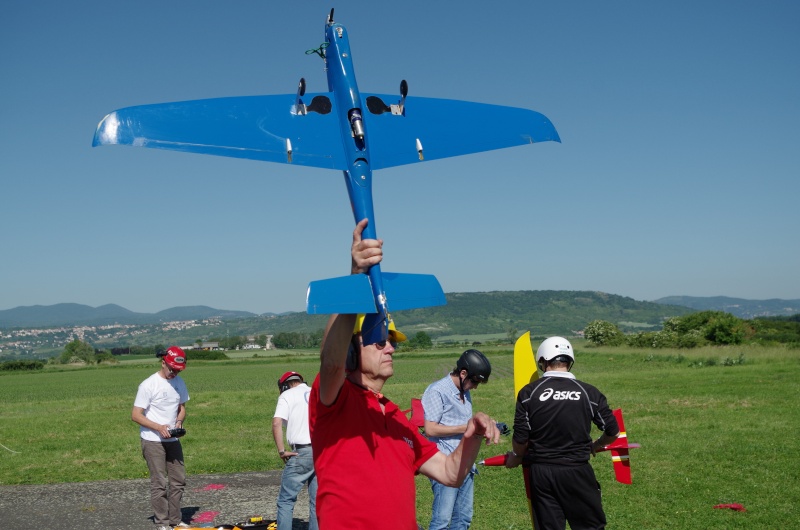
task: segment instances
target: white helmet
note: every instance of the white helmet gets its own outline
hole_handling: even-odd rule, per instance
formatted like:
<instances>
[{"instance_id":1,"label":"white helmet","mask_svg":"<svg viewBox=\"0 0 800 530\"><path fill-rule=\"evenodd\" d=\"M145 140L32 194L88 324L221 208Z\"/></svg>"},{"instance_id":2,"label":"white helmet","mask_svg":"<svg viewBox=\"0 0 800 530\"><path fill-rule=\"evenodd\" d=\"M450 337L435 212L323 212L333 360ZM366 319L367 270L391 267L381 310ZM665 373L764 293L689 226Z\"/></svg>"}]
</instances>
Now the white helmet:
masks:
<instances>
[{"instance_id":1,"label":"white helmet","mask_svg":"<svg viewBox=\"0 0 800 530\"><path fill-rule=\"evenodd\" d=\"M570 365L574 360L574 353L571 343L565 338L556 336L548 338L542 342L537 350L536 357L537 365L541 359L549 361L559 356L567 356L570 360Z\"/></svg>"}]
</instances>

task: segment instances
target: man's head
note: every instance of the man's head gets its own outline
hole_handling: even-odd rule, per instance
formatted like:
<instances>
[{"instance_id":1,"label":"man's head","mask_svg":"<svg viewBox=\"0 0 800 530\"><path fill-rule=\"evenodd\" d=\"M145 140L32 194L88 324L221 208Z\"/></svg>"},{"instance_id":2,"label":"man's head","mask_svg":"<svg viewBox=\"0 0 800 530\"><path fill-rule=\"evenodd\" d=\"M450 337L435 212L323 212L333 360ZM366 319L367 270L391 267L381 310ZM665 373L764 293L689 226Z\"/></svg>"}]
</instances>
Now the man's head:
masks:
<instances>
[{"instance_id":1,"label":"man's head","mask_svg":"<svg viewBox=\"0 0 800 530\"><path fill-rule=\"evenodd\" d=\"M476 388L479 384L488 382L491 372L491 366L489 361L483 353L475 349L471 349L463 352L457 361L455 369L450 374L458 378L462 392Z\"/></svg>"},{"instance_id":2,"label":"man's head","mask_svg":"<svg viewBox=\"0 0 800 530\"><path fill-rule=\"evenodd\" d=\"M165 351L157 354L162 360L162 371L164 376L168 379L174 378L181 371L185 369L186 365L186 356L184 352L180 347L175 346L171 346Z\"/></svg>"},{"instance_id":3,"label":"man's head","mask_svg":"<svg viewBox=\"0 0 800 530\"><path fill-rule=\"evenodd\" d=\"M291 388L295 386L304 382L303 377L297 372L290 371L283 374L279 379L277 383L280 393L282 393Z\"/></svg>"},{"instance_id":4,"label":"man's head","mask_svg":"<svg viewBox=\"0 0 800 530\"><path fill-rule=\"evenodd\" d=\"M395 350L397 343L406 341L407 337L395 327L393 320L389 317L388 331L389 341L367 345L363 344L361 337L361 329L365 319L365 315L361 314L357 316L352 339L347 356L346 369L349 373L360 369L363 372L386 380L393 375L393 366L392 355Z\"/></svg>"},{"instance_id":5,"label":"man's head","mask_svg":"<svg viewBox=\"0 0 800 530\"><path fill-rule=\"evenodd\" d=\"M569 371L574 363L574 352L571 343L566 339L562 337L550 337L542 342L537 350L536 357L537 364L540 370L544 372L550 369Z\"/></svg>"}]
</instances>

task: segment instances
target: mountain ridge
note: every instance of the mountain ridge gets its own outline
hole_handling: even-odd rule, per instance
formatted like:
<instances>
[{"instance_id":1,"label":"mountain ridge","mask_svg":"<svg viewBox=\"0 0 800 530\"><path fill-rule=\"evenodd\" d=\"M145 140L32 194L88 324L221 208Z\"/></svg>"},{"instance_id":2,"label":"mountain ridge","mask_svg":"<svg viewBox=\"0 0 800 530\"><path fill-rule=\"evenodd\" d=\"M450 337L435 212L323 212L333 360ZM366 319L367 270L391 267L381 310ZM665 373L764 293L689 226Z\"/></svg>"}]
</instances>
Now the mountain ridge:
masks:
<instances>
[{"instance_id":1,"label":"mountain ridge","mask_svg":"<svg viewBox=\"0 0 800 530\"><path fill-rule=\"evenodd\" d=\"M488 291L490 292L447 293L448 306L420 309L403 312L403 320L415 322L427 320L431 322L438 321L443 312L463 314L476 304L486 308L487 303L498 297L503 298L502 304L489 308L491 314L482 317L487 320L509 321L510 326L514 324L512 315L530 304L532 297L537 299L537 303L545 304L555 317L568 319L570 305L598 304L600 307L617 304L611 313L620 316L626 311L646 308L648 304L683 307L694 311L717 310L729 312L740 318L753 318L757 316L774 316L800 313L800 300L769 299L765 300L752 300L720 296L712 297L670 296L651 301L637 301L632 298L592 291ZM202 305L173 307L153 313L134 312L116 304L106 304L96 307L74 303L60 303L47 306L43 305L22 306L0 311L0 328L43 327L86 325L92 326L116 324L146 325L172 321L217 319L228 320L243 318L286 316L293 313L266 313L258 314L246 311L218 309Z\"/></svg>"},{"instance_id":2,"label":"mountain ridge","mask_svg":"<svg viewBox=\"0 0 800 530\"><path fill-rule=\"evenodd\" d=\"M156 313L142 313L131 311L116 304L107 304L96 307L74 303L60 303L47 306L42 305L22 306L6 310L0 310L0 328L31 327L47 327L85 325L92 326L118 324L142 325L181 320L201 320L213 318L229 319L261 316L247 311L222 310L205 306L178 306L162 310Z\"/></svg>"},{"instance_id":3,"label":"mountain ridge","mask_svg":"<svg viewBox=\"0 0 800 530\"><path fill-rule=\"evenodd\" d=\"M671 296L659 298L655 303L688 307L697 311L714 310L724 311L744 319L750 319L758 317L785 316L800 313L800 299L778 299L778 298L754 300L721 296L704 297L684 296Z\"/></svg>"}]
</instances>

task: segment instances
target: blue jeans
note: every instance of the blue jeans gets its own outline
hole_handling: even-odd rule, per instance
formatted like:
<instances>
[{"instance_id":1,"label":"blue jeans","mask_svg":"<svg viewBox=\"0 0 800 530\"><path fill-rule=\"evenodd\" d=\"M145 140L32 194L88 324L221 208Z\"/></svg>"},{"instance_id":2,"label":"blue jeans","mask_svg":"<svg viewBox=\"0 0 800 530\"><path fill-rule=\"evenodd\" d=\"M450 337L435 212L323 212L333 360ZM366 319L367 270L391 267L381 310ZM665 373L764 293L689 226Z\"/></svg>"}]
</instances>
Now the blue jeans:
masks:
<instances>
[{"instance_id":1,"label":"blue jeans","mask_svg":"<svg viewBox=\"0 0 800 530\"><path fill-rule=\"evenodd\" d=\"M433 495L432 518L430 523L429 530L440 530L444 529L457 530L467 530L471 523L473 512L474 471L470 471L460 488L447 487L431 479Z\"/></svg>"},{"instance_id":2,"label":"blue jeans","mask_svg":"<svg viewBox=\"0 0 800 530\"><path fill-rule=\"evenodd\" d=\"M299 455L291 457L286 463L281 478L281 486L277 501L277 530L291 530L292 526L294 506L298 495L304 484L308 484L309 508L309 530L318 530L315 506L316 504L317 481L313 463L312 447L303 447L296 450Z\"/></svg>"}]
</instances>

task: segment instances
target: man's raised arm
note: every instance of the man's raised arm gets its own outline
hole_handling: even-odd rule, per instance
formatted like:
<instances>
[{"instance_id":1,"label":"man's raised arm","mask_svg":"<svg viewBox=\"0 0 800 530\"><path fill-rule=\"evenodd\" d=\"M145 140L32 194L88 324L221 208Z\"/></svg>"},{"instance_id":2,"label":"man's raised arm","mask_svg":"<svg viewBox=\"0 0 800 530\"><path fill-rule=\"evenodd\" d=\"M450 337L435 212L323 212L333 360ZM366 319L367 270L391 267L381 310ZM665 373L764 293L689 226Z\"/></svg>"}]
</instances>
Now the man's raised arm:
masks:
<instances>
[{"instance_id":1,"label":"man's raised arm","mask_svg":"<svg viewBox=\"0 0 800 530\"><path fill-rule=\"evenodd\" d=\"M322 342L320 360L320 400L322 404L328 406L335 402L346 376L345 367L347 352L352 339L357 315L351 314L347 315L335 314L330 317L326 327ZM351 248L351 274L366 273L372 265L379 263L382 259L382 240L368 239L362 239L362 232L369 222L365 219L357 224L353 232L353 240Z\"/></svg>"}]
</instances>

